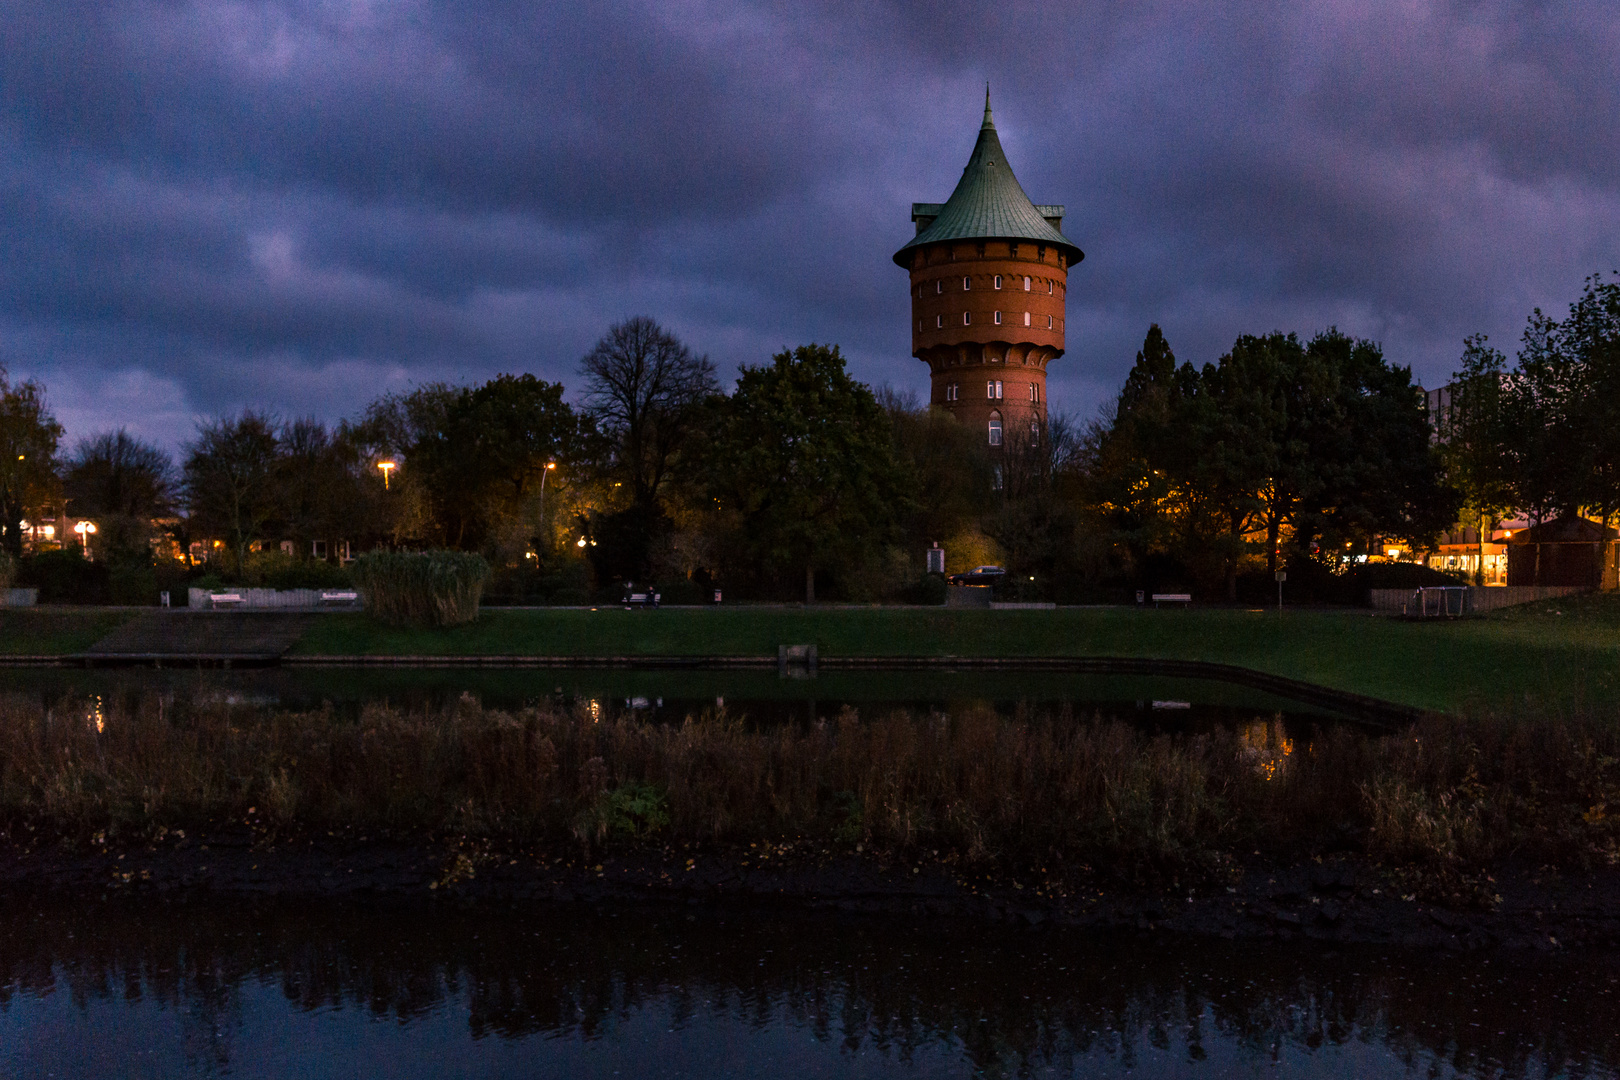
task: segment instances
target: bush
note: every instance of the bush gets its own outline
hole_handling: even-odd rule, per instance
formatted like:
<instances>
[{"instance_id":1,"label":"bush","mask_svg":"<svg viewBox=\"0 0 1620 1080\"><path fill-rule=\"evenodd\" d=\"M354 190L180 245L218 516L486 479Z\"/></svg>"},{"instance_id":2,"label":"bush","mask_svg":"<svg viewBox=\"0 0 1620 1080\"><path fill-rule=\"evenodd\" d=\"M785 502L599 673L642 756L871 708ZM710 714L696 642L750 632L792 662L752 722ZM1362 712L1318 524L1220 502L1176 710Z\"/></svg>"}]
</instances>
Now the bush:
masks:
<instances>
[{"instance_id":1,"label":"bush","mask_svg":"<svg viewBox=\"0 0 1620 1080\"><path fill-rule=\"evenodd\" d=\"M156 570L149 559L143 562L133 559L110 563L108 569L108 584L110 601L115 604L126 605L153 605L157 603L158 579Z\"/></svg>"},{"instance_id":2,"label":"bush","mask_svg":"<svg viewBox=\"0 0 1620 1080\"><path fill-rule=\"evenodd\" d=\"M351 574L346 569L319 559L304 559L279 550L270 550L248 554L238 583L248 586L287 590L294 589L322 589L344 587L352 584Z\"/></svg>"},{"instance_id":3,"label":"bush","mask_svg":"<svg viewBox=\"0 0 1620 1080\"><path fill-rule=\"evenodd\" d=\"M899 597L903 603L922 605L942 605L946 603L948 592L948 587L944 576L937 573L927 573L904 588Z\"/></svg>"},{"instance_id":4,"label":"bush","mask_svg":"<svg viewBox=\"0 0 1620 1080\"><path fill-rule=\"evenodd\" d=\"M38 588L40 603L73 604L106 604L110 595L108 566L85 559L81 548L76 544L67 548L40 552L25 556L18 562L17 585Z\"/></svg>"},{"instance_id":5,"label":"bush","mask_svg":"<svg viewBox=\"0 0 1620 1080\"><path fill-rule=\"evenodd\" d=\"M352 577L362 594L367 612L382 621L399 626L452 626L476 620L482 590L491 573L487 562L476 554L448 551L413 553L377 551L361 556L353 566Z\"/></svg>"},{"instance_id":6,"label":"bush","mask_svg":"<svg viewBox=\"0 0 1620 1080\"><path fill-rule=\"evenodd\" d=\"M9 589L14 582L17 566L15 560L6 552L0 550L0 589Z\"/></svg>"},{"instance_id":7,"label":"bush","mask_svg":"<svg viewBox=\"0 0 1620 1080\"><path fill-rule=\"evenodd\" d=\"M495 572L485 588L483 603L488 606L507 605L533 606L538 605L583 605L590 601L592 593L592 575L590 565L583 559L570 558L543 569L525 566L511 567Z\"/></svg>"}]
</instances>

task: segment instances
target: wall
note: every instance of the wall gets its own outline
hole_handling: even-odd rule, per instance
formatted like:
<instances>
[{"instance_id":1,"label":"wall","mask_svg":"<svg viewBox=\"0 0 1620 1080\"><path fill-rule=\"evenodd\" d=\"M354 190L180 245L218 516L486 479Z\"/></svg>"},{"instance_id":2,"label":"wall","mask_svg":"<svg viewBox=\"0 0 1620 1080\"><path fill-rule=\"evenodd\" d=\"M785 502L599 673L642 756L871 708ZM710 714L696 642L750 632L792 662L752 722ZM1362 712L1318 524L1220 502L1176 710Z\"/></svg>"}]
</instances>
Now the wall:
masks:
<instances>
[{"instance_id":1,"label":"wall","mask_svg":"<svg viewBox=\"0 0 1620 1080\"><path fill-rule=\"evenodd\" d=\"M222 610L293 608L329 608L360 607L358 601L347 603L322 603L321 596L323 592L351 592L356 590L348 589L320 590L316 589L279 590L247 588L214 590L191 588L188 592L188 606L194 610L209 610L212 606L210 598L212 593L230 594L242 597L243 604L221 605Z\"/></svg>"},{"instance_id":2,"label":"wall","mask_svg":"<svg viewBox=\"0 0 1620 1080\"><path fill-rule=\"evenodd\" d=\"M1478 613L1592 591L1588 588L1568 586L1518 586L1484 587L1468 586L1470 611ZM1414 589L1375 589L1369 591L1370 606L1381 611L1401 613L1414 594Z\"/></svg>"}]
</instances>

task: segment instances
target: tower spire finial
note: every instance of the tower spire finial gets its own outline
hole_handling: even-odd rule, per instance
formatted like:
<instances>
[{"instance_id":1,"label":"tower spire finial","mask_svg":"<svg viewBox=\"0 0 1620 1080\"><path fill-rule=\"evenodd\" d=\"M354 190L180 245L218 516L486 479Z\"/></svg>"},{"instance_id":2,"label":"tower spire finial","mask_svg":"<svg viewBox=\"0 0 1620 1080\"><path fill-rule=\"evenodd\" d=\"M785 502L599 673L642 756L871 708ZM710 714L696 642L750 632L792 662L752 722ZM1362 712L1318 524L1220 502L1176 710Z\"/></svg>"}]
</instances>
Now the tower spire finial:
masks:
<instances>
[{"instance_id":1,"label":"tower spire finial","mask_svg":"<svg viewBox=\"0 0 1620 1080\"><path fill-rule=\"evenodd\" d=\"M985 107L984 116L982 128L994 128L993 123L990 96L990 85L987 80L986 86Z\"/></svg>"}]
</instances>

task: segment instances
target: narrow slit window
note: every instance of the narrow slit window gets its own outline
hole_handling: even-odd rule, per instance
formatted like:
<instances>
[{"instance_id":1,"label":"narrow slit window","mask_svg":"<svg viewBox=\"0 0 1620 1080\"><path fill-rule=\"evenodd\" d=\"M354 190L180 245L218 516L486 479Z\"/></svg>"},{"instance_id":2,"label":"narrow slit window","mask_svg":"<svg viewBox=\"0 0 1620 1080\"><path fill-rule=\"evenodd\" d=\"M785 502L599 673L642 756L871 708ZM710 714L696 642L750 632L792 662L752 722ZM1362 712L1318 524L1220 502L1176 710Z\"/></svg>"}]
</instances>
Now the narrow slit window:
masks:
<instances>
[{"instance_id":1,"label":"narrow slit window","mask_svg":"<svg viewBox=\"0 0 1620 1080\"><path fill-rule=\"evenodd\" d=\"M963 325L971 325L971 312L963 312Z\"/></svg>"},{"instance_id":2,"label":"narrow slit window","mask_svg":"<svg viewBox=\"0 0 1620 1080\"><path fill-rule=\"evenodd\" d=\"M963 291L970 291L971 287L971 278L968 276L964 276L963 281Z\"/></svg>"},{"instance_id":3,"label":"narrow slit window","mask_svg":"<svg viewBox=\"0 0 1620 1080\"><path fill-rule=\"evenodd\" d=\"M999 291L1002 287L1003 283L1002 275L994 275L994 288Z\"/></svg>"},{"instance_id":4,"label":"narrow slit window","mask_svg":"<svg viewBox=\"0 0 1620 1080\"><path fill-rule=\"evenodd\" d=\"M936 315L936 328L942 328L942 315Z\"/></svg>"},{"instance_id":5,"label":"narrow slit window","mask_svg":"<svg viewBox=\"0 0 1620 1080\"><path fill-rule=\"evenodd\" d=\"M936 279L936 295L943 293L943 284L942 279Z\"/></svg>"},{"instance_id":6,"label":"narrow slit window","mask_svg":"<svg viewBox=\"0 0 1620 1080\"><path fill-rule=\"evenodd\" d=\"M994 314L994 323L999 326L1002 322L1002 312L996 311Z\"/></svg>"},{"instance_id":7,"label":"narrow slit window","mask_svg":"<svg viewBox=\"0 0 1620 1080\"><path fill-rule=\"evenodd\" d=\"M1052 329L1054 324L1053 323L1053 317L1049 315L1047 318L1047 328Z\"/></svg>"},{"instance_id":8,"label":"narrow slit window","mask_svg":"<svg viewBox=\"0 0 1620 1080\"><path fill-rule=\"evenodd\" d=\"M1024 325L1027 327L1031 326L1031 313L1026 311L1024 314Z\"/></svg>"},{"instance_id":9,"label":"narrow slit window","mask_svg":"<svg viewBox=\"0 0 1620 1080\"><path fill-rule=\"evenodd\" d=\"M1023 283L1024 291L1029 292L1031 291L1031 276L1025 275L1023 279Z\"/></svg>"},{"instance_id":10,"label":"narrow slit window","mask_svg":"<svg viewBox=\"0 0 1620 1080\"><path fill-rule=\"evenodd\" d=\"M1049 280L1048 284L1049 288L1048 289L1049 295L1054 294L1054 281Z\"/></svg>"},{"instance_id":11,"label":"narrow slit window","mask_svg":"<svg viewBox=\"0 0 1620 1080\"><path fill-rule=\"evenodd\" d=\"M994 400L995 395L994 391L995 385L993 380L989 380L987 383L987 400Z\"/></svg>"}]
</instances>

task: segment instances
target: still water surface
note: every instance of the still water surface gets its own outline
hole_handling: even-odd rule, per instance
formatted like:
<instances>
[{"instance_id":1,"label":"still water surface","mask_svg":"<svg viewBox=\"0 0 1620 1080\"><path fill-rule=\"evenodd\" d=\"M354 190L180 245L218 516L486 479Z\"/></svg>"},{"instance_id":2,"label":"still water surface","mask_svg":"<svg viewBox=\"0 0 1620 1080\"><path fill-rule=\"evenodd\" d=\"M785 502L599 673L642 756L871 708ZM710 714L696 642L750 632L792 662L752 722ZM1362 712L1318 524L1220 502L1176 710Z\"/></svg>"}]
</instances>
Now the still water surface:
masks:
<instances>
[{"instance_id":1,"label":"still water surface","mask_svg":"<svg viewBox=\"0 0 1620 1080\"><path fill-rule=\"evenodd\" d=\"M271 707L316 708L325 703L352 713L368 702L386 702L398 707L439 709L469 693L488 707L510 709L534 704L595 702L611 711L630 711L649 719L674 722L723 707L729 715L765 723L832 717L847 705L864 712L903 708L923 713L986 705L1007 713L1022 707L1046 711L1066 707L1078 716L1102 715L1172 730L1277 717L1302 726L1339 719L1333 712L1261 691L1213 680L1084 675L1034 671L938 670L822 671L815 677L780 677L775 670L737 669L726 670L363 668L297 668L221 671L129 669L0 668L0 693L53 705L65 697L133 698L153 692Z\"/></svg>"},{"instance_id":2,"label":"still water surface","mask_svg":"<svg viewBox=\"0 0 1620 1080\"><path fill-rule=\"evenodd\" d=\"M1613 956L1447 955L1313 945L1129 940L885 918L555 906L471 910L272 905L257 909L88 904L54 907L9 902L0 929L0 1076L474 1077L939 1077L1000 1076L1614 1077L1620 1057L1620 971Z\"/></svg>"}]
</instances>

